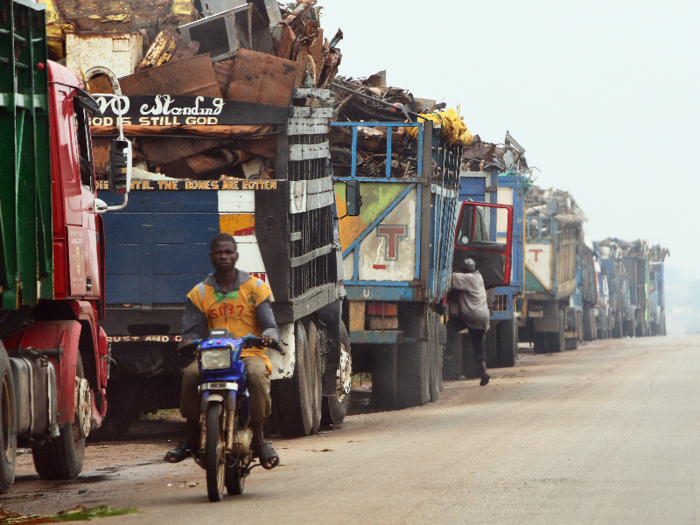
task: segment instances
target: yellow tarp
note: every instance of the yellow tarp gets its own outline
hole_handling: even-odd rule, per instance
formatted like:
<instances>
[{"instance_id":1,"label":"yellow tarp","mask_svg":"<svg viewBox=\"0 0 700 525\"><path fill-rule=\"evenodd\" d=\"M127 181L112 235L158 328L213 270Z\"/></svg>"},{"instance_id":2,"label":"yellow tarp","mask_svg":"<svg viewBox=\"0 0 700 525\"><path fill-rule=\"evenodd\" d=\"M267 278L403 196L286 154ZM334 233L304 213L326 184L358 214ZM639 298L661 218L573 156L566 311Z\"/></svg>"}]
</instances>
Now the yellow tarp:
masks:
<instances>
[{"instance_id":1,"label":"yellow tarp","mask_svg":"<svg viewBox=\"0 0 700 525\"><path fill-rule=\"evenodd\" d=\"M441 125L441 129L440 136L450 142L461 145L470 145L473 140L472 134L454 109L450 108L447 111L420 115L419 122L429 120ZM413 127L404 129L414 138L418 138L418 128Z\"/></svg>"}]
</instances>

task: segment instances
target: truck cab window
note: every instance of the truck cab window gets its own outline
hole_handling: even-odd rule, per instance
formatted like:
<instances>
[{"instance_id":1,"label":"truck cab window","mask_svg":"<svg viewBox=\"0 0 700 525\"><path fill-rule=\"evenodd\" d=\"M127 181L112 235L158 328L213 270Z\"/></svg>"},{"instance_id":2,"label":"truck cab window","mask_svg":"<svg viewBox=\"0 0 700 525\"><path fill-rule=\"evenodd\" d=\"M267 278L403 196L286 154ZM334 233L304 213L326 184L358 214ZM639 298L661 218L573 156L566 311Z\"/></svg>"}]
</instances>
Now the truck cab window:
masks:
<instances>
[{"instance_id":1,"label":"truck cab window","mask_svg":"<svg viewBox=\"0 0 700 525\"><path fill-rule=\"evenodd\" d=\"M89 123L85 109L76 105L76 134L78 142L78 149L81 183L92 190L94 176L93 161L90 138Z\"/></svg>"},{"instance_id":2,"label":"truck cab window","mask_svg":"<svg viewBox=\"0 0 700 525\"><path fill-rule=\"evenodd\" d=\"M460 246L467 246L471 241L489 242L489 228L487 224L487 220L490 216L487 210L480 206L468 206L462 215L460 225L458 231L457 244Z\"/></svg>"}]
</instances>

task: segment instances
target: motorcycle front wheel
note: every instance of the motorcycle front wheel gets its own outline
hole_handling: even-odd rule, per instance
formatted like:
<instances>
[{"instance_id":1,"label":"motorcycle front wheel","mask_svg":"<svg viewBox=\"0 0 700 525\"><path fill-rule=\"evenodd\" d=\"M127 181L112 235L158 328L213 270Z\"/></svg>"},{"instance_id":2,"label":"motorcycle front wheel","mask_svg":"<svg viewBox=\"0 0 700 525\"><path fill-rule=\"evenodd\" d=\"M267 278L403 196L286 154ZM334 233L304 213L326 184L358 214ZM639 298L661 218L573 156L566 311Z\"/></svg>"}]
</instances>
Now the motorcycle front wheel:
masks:
<instances>
[{"instance_id":1,"label":"motorcycle front wheel","mask_svg":"<svg viewBox=\"0 0 700 525\"><path fill-rule=\"evenodd\" d=\"M223 499L225 472L225 455L224 412L220 403L211 403L208 408L206 418L206 438L205 457L207 489L209 500L213 502L217 502Z\"/></svg>"}]
</instances>

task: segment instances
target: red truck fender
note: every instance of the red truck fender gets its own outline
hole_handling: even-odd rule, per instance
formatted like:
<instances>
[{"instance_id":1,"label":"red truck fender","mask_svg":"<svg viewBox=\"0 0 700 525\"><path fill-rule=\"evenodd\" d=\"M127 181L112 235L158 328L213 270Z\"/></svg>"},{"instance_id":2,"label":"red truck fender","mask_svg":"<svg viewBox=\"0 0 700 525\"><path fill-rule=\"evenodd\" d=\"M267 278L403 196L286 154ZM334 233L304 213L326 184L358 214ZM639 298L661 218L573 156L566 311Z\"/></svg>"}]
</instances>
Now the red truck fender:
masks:
<instances>
[{"instance_id":1,"label":"red truck fender","mask_svg":"<svg viewBox=\"0 0 700 525\"><path fill-rule=\"evenodd\" d=\"M56 370L57 388L58 392L57 397L58 420L59 426L64 423L74 423L75 413L74 399L76 366L79 349L80 336L82 329L80 322L75 320L57 321L37 322L21 333L18 349L32 347L38 350L58 350L58 355L49 355L48 359L54 366Z\"/></svg>"}]
</instances>

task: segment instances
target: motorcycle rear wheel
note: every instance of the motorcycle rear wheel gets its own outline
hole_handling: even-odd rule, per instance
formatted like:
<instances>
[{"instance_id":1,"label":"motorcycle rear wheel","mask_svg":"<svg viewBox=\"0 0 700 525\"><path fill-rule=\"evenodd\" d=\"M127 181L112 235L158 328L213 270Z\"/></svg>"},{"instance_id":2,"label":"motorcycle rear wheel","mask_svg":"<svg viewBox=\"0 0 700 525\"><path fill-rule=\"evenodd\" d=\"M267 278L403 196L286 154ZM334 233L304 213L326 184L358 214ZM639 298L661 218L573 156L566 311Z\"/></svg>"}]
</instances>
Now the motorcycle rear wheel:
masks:
<instances>
[{"instance_id":1,"label":"motorcycle rear wheel","mask_svg":"<svg viewBox=\"0 0 700 525\"><path fill-rule=\"evenodd\" d=\"M207 489L209 500L213 502L218 502L223 499L225 472L225 448L222 404L218 403L211 403L208 408L206 418L206 435L205 458Z\"/></svg>"}]
</instances>

